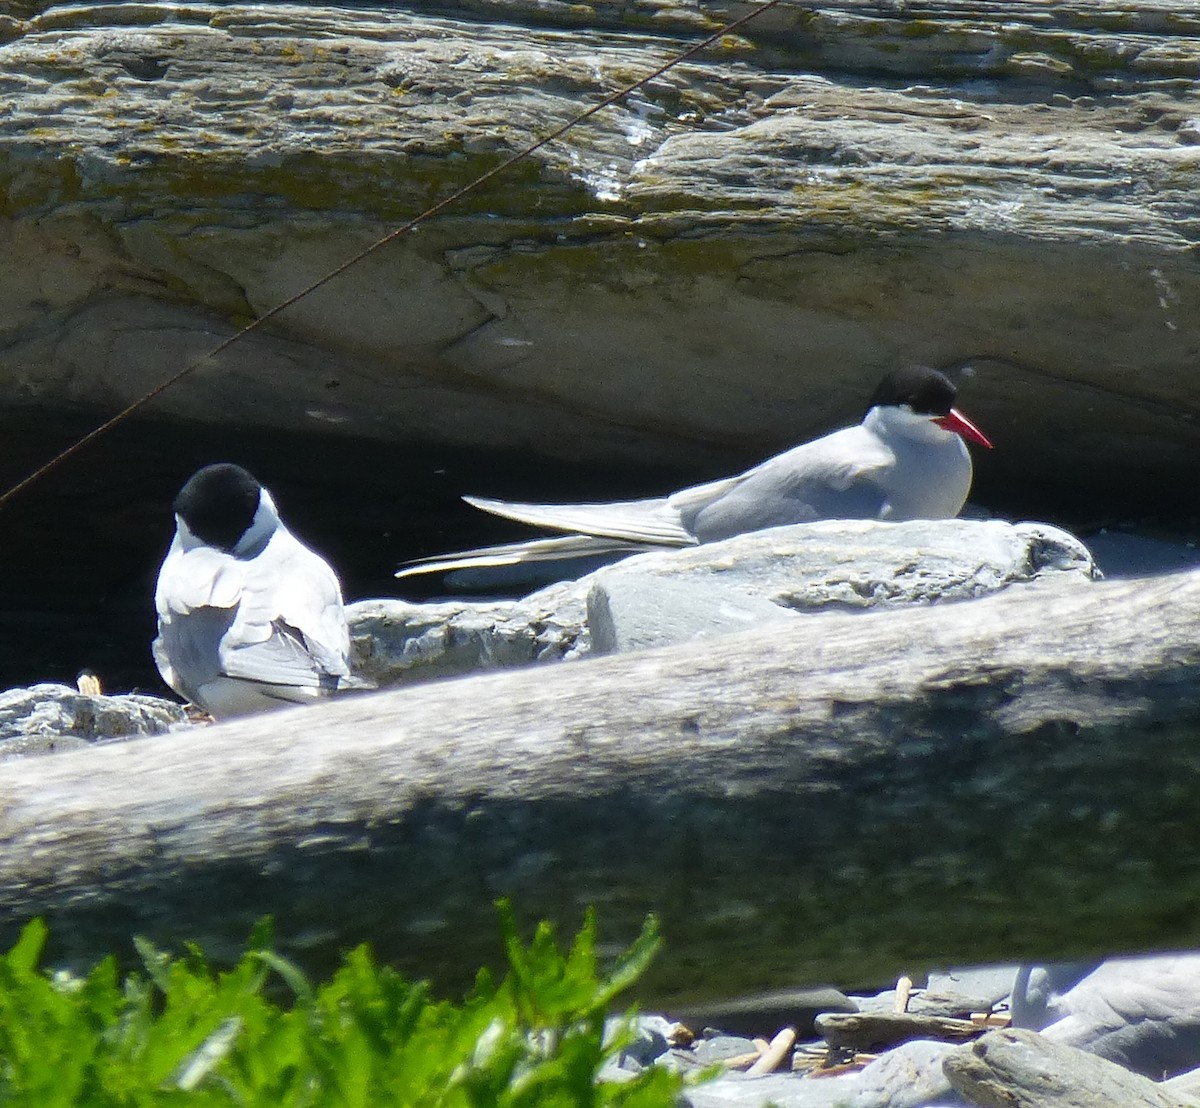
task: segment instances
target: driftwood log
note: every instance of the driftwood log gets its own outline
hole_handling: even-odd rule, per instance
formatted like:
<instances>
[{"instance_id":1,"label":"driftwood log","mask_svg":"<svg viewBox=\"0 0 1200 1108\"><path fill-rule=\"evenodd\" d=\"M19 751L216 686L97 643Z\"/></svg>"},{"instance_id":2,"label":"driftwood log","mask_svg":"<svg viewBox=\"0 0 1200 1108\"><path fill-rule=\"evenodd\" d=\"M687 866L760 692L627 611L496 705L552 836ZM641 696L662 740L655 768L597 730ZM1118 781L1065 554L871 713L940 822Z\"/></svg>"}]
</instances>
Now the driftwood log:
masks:
<instances>
[{"instance_id":1,"label":"driftwood log","mask_svg":"<svg viewBox=\"0 0 1200 1108\"><path fill-rule=\"evenodd\" d=\"M1200 945L1200 643L1200 572L1135 581L1009 591L978 601L865 615L821 614L792 626L639 654L470 677L5 767L0 790L0 900L6 941L34 913L51 919L55 957L85 963L140 932L167 944L195 938L220 956L244 938L256 916L275 914L281 948L318 971L347 945L369 938L382 957L452 988L497 951L493 898L511 895L520 913L575 927L586 904L598 905L605 940L627 941L650 910L661 914L667 942L643 994L663 1003L827 979L854 985L929 965Z\"/></svg>"}]
</instances>

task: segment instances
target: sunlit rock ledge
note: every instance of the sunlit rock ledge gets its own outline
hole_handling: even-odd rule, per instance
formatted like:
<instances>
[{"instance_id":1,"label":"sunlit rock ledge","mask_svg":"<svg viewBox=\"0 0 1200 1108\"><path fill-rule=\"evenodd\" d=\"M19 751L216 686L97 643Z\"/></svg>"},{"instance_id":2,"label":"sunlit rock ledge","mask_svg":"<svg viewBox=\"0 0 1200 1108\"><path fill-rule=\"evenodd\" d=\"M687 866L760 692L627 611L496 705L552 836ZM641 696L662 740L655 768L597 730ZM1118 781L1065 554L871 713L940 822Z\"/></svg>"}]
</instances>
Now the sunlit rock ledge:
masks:
<instances>
[{"instance_id":1,"label":"sunlit rock ledge","mask_svg":"<svg viewBox=\"0 0 1200 1108\"><path fill-rule=\"evenodd\" d=\"M158 412L195 419L532 452L540 456L692 468L769 452L846 419L888 367L921 360L964 373L963 403L1000 447L981 469L981 481L1009 492L1057 485L1139 503L1197 460L1198 220L1200 21L1191 4L842 3L781 6L533 155L416 232L372 255L155 401ZM114 406L129 401L439 198L748 9L670 2L615 6L477 0L462 4L381 7L223 4L17 5L0 24L0 245L0 379L7 404Z\"/></svg>"}]
</instances>

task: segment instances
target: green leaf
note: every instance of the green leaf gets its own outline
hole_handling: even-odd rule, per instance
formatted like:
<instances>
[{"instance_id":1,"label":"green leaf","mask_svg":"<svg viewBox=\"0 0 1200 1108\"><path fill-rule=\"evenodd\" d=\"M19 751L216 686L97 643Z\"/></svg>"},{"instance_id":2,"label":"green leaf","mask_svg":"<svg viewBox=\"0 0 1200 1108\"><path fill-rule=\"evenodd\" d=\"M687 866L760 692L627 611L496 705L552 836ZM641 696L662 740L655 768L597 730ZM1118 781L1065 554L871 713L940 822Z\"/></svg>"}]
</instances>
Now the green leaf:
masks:
<instances>
[{"instance_id":1,"label":"green leaf","mask_svg":"<svg viewBox=\"0 0 1200 1108\"><path fill-rule=\"evenodd\" d=\"M16 943L7 954L6 959L9 968L17 973L30 973L36 968L48 937L48 928L42 917L37 917L24 926Z\"/></svg>"},{"instance_id":2,"label":"green leaf","mask_svg":"<svg viewBox=\"0 0 1200 1108\"><path fill-rule=\"evenodd\" d=\"M287 985L299 1002L305 1005L311 1005L313 998L312 988L306 976L293 962L270 950L258 948L253 948L249 956L275 972Z\"/></svg>"}]
</instances>

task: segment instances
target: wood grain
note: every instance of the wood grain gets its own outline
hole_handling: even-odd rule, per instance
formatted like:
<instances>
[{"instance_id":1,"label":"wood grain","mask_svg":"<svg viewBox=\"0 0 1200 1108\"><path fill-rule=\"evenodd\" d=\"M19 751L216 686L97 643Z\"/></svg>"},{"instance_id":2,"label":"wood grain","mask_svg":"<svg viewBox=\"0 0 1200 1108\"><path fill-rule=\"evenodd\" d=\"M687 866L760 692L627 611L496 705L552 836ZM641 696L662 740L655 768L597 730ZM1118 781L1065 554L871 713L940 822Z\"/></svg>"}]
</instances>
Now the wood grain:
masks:
<instances>
[{"instance_id":1,"label":"wood grain","mask_svg":"<svg viewBox=\"0 0 1200 1108\"><path fill-rule=\"evenodd\" d=\"M661 914L668 943L644 989L655 1000L697 999L795 983L884 981L926 965L1194 945L1200 941L1200 744L1200 650L1195 635L1200 573L1005 593L977 601L878 614L818 615L791 626L645 653L458 679L5 767L0 787L0 940L35 912L52 919L55 956L81 963L126 945L134 930L166 943L195 938L218 954L233 950L258 915L275 914L282 948L318 971L350 944L369 938L383 957L452 988L496 952L493 898L511 895L522 915L578 925L584 905L597 904L606 940L629 940L648 910Z\"/></svg>"}]
</instances>

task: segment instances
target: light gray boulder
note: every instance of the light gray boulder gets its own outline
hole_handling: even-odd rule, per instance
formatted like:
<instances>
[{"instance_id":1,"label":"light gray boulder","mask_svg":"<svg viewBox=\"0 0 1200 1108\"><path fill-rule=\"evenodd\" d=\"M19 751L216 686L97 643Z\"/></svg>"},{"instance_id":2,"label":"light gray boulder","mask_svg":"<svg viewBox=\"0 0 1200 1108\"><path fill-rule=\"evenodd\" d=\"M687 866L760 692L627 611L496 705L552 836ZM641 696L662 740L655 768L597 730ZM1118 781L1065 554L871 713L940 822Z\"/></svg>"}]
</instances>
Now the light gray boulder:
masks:
<instances>
[{"instance_id":1,"label":"light gray boulder","mask_svg":"<svg viewBox=\"0 0 1200 1108\"><path fill-rule=\"evenodd\" d=\"M0 693L0 759L23 755L47 753L83 748L99 741L162 733L188 723L182 705L158 697L136 694L114 695L87 695L69 686L54 684L39 684L28 688L17 688Z\"/></svg>"},{"instance_id":2,"label":"light gray boulder","mask_svg":"<svg viewBox=\"0 0 1200 1108\"><path fill-rule=\"evenodd\" d=\"M817 611L860 611L974 598L1015 585L1066 586L1090 581L1098 574L1087 547L1066 532L1045 524L943 519L892 524L873 521L824 521L758 532L692 548L637 555L571 582L564 582L513 601L454 600L428 604L381 598L349 605L354 671L381 686L493 668L639 649L795 621Z\"/></svg>"},{"instance_id":3,"label":"light gray boulder","mask_svg":"<svg viewBox=\"0 0 1200 1108\"><path fill-rule=\"evenodd\" d=\"M641 555L594 573L588 596L588 619L594 653L608 653L657 646L789 618L789 613L840 610L862 610L974 598L1018 582L1091 580L1096 574L1091 555L1083 544L1068 533L1044 524L964 520L918 521L898 524L831 520L747 534L728 541L679 551Z\"/></svg>"},{"instance_id":4,"label":"light gray boulder","mask_svg":"<svg viewBox=\"0 0 1200 1108\"><path fill-rule=\"evenodd\" d=\"M1154 1079L1176 1075L1200 1066L1200 954L1187 954L1111 959L1100 964L1076 963L1023 968L1018 977L1013 1000L1014 1025L1041 1031L1047 1038L1082 1049Z\"/></svg>"},{"instance_id":5,"label":"light gray boulder","mask_svg":"<svg viewBox=\"0 0 1200 1108\"><path fill-rule=\"evenodd\" d=\"M669 1049L676 1025L664 1016L641 1014L628 1023L624 1017L611 1017L605 1022L605 1043L611 1043L616 1035L624 1036L624 1044L616 1055L608 1059L597 1076L602 1080L622 1080L659 1060Z\"/></svg>"},{"instance_id":6,"label":"light gray boulder","mask_svg":"<svg viewBox=\"0 0 1200 1108\"><path fill-rule=\"evenodd\" d=\"M697 638L746 631L795 620L798 615L766 598L749 594L735 582L724 583L698 579L690 580L640 574L638 566L629 572L596 580L587 595L587 619L593 653L602 654L632 651ZM645 558L677 557L671 554L641 556Z\"/></svg>"},{"instance_id":7,"label":"light gray boulder","mask_svg":"<svg viewBox=\"0 0 1200 1108\"><path fill-rule=\"evenodd\" d=\"M859 1071L818 1078L798 1075L776 1074L755 1078L734 1072L686 1092L684 1100L694 1108L807 1108L950 1108L966 1103L952 1089L942 1070L942 1061L960 1047L942 1042L913 1041L891 1050Z\"/></svg>"},{"instance_id":8,"label":"light gray boulder","mask_svg":"<svg viewBox=\"0 0 1200 1108\"><path fill-rule=\"evenodd\" d=\"M987 1033L975 1042L957 1049L942 1065L950 1085L970 1103L988 1108L1176 1108L1195 1108L1199 1101L1155 1083L1112 1062L1027 1029L1011 1028Z\"/></svg>"}]
</instances>

